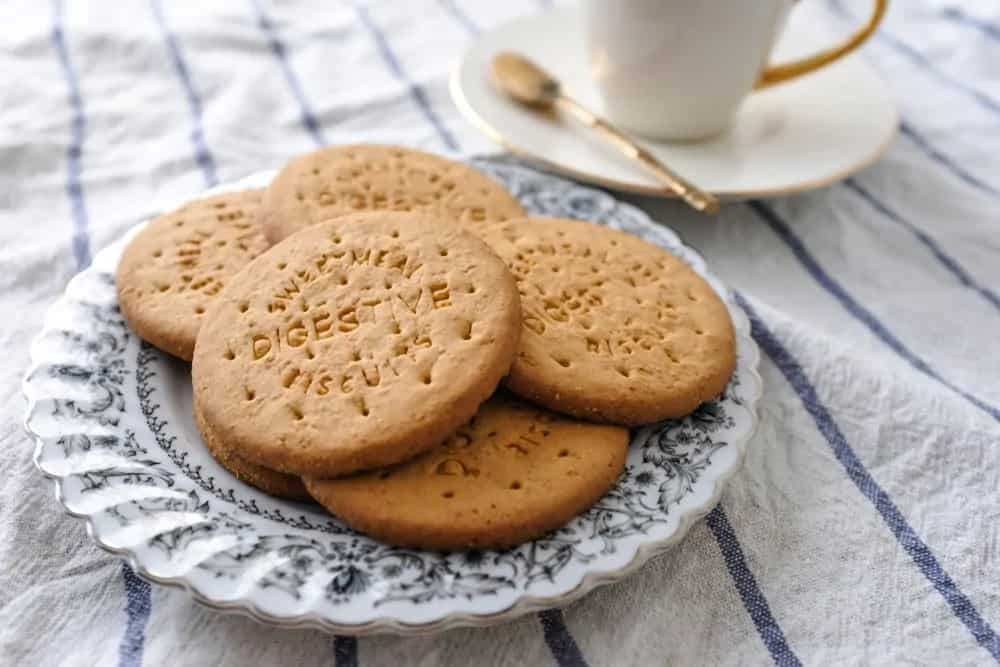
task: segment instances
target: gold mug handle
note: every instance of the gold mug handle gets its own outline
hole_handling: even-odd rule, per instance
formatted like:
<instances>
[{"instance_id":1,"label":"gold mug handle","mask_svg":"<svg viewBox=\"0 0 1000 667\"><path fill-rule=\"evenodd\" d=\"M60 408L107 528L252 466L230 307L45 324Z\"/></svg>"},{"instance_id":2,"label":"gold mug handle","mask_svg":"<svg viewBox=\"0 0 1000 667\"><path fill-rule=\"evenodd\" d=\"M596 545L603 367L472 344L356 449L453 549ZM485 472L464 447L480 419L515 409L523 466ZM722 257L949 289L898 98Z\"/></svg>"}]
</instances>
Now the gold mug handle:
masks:
<instances>
[{"instance_id":1,"label":"gold mug handle","mask_svg":"<svg viewBox=\"0 0 1000 667\"><path fill-rule=\"evenodd\" d=\"M768 87L797 77L816 70L839 59L855 50L865 42L874 32L884 17L888 4L888 0L875 0L873 11L865 25L842 44L825 51L792 62L769 66L763 71L755 85L757 89Z\"/></svg>"}]
</instances>

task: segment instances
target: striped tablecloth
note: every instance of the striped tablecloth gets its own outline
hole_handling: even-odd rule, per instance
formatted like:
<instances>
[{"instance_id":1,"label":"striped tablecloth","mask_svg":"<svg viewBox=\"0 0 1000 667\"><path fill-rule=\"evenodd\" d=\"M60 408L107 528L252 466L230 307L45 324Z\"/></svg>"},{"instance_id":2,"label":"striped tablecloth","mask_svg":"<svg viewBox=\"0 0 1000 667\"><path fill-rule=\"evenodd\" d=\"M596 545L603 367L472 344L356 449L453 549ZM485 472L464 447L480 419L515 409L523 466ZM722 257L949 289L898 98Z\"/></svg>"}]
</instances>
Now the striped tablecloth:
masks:
<instances>
[{"instance_id":1,"label":"striped tablecloth","mask_svg":"<svg viewBox=\"0 0 1000 667\"><path fill-rule=\"evenodd\" d=\"M40 326L45 308L92 255L162 199L183 197L325 144L350 141L394 142L460 155L496 150L459 117L447 95L446 72L468 41L493 24L545 7L532 1L331 3L323 0L81 1L5 0L0 6L0 337L0 664L399 665L560 664L986 664L1000 659L1000 465L1000 2L896 0L884 29L863 52L894 90L903 118L902 132L880 163L842 184L790 198L727 205L716 223L702 222L673 202L636 200L655 217L669 222L738 293L763 353L761 426L745 465L716 509L677 547L622 583L602 589L564 610L544 612L505 626L418 639L330 637L313 631L282 631L201 609L183 592L151 587L89 540L81 524L63 514L31 462L19 391L30 339ZM802 9L842 33L865 12L866 2L811 0Z\"/></svg>"}]
</instances>

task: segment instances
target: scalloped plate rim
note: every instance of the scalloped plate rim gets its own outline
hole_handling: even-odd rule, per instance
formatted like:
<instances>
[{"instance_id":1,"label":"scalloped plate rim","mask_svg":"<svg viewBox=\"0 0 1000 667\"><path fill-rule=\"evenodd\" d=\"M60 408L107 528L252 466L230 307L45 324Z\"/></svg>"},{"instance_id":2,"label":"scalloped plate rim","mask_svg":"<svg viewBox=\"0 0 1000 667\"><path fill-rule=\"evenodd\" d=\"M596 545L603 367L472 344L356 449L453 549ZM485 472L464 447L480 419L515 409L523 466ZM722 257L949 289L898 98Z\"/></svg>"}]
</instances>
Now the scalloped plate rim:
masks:
<instances>
[{"instance_id":1,"label":"scalloped plate rim","mask_svg":"<svg viewBox=\"0 0 1000 667\"><path fill-rule=\"evenodd\" d=\"M396 616L387 616L358 624L336 622L315 613L284 616L265 611L247 597L217 602L202 591L184 574L172 578L152 574L139 561L133 549L109 545L96 534L93 516L70 509L64 495L62 483L66 479L45 469L40 459L46 437L35 430L32 424L39 399L30 388L33 375L48 363L40 357L39 341L49 332L57 309L67 300L75 282L88 272L97 273L101 258L123 244L144 225L147 218L131 227L96 255L90 266L74 276L58 299L46 311L43 327L33 339L30 348L30 364L20 385L27 402L23 427L35 443L32 461L43 476L52 480L56 499L68 515L84 522L88 536L103 550L124 559L140 577L150 582L187 591L197 603L219 612L242 615L266 624L289 629L310 628L328 632L361 636L383 633L411 636L432 634L458 627L485 627L508 621L534 611L567 605L599 587L621 580L636 571L651 559L681 541L693 525L709 513L718 503L726 484L743 465L749 443L756 433L759 423L757 405L764 390L759 371L760 350L749 334L749 321L743 310L731 300L727 300L738 336L746 346L748 384L744 408L750 419L749 429L728 444L735 446L736 454L729 466L710 479L711 491L703 502L682 512L672 533L663 538L638 543L628 563L610 570L588 569L568 590L550 597L521 593L506 607L489 613L451 612L437 620L423 623L409 623ZM697 251L683 243L671 229L652 220L639 209L608 194L620 206L652 227L699 263L699 270L713 286L729 294L728 288L708 271L703 257ZM263 182L276 172L268 169L206 190L196 198L252 187L249 183ZM522 171L538 177L566 180L516 163L500 161L504 168Z\"/></svg>"}]
</instances>

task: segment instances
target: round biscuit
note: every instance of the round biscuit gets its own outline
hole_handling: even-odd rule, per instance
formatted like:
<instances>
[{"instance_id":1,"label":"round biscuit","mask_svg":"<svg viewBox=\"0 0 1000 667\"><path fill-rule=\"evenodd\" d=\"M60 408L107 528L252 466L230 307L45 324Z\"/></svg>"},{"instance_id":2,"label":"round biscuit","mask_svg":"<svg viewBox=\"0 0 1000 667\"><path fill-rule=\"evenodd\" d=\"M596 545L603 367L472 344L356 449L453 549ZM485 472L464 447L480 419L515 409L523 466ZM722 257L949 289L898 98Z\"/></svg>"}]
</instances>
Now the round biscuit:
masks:
<instances>
[{"instance_id":1,"label":"round biscuit","mask_svg":"<svg viewBox=\"0 0 1000 667\"><path fill-rule=\"evenodd\" d=\"M363 144L329 147L294 159L280 171L266 191L259 214L264 233L273 244L312 224L341 215L370 210L387 210L421 212L443 219L467 223L474 228L485 222L500 221L525 215L520 205L501 185L472 167L424 152L395 146Z\"/></svg>"},{"instance_id":2,"label":"round biscuit","mask_svg":"<svg viewBox=\"0 0 1000 667\"><path fill-rule=\"evenodd\" d=\"M141 337L158 348L184 360L191 360L200 324L209 306L236 273L269 247L255 218L255 211L260 201L261 191L246 191L195 200L172 212L158 217L141 230L125 249L116 272L116 284L121 310L130 327Z\"/></svg>"},{"instance_id":3,"label":"round biscuit","mask_svg":"<svg viewBox=\"0 0 1000 667\"><path fill-rule=\"evenodd\" d=\"M342 217L310 227L278 244L235 276L205 318L194 355L192 371L195 396L206 420L230 450L257 464L286 473L331 476L400 462L439 443L471 417L510 368L520 333L520 307L514 280L501 259L482 241L455 226L425 215L375 212Z\"/></svg>"},{"instance_id":4,"label":"round biscuit","mask_svg":"<svg viewBox=\"0 0 1000 667\"><path fill-rule=\"evenodd\" d=\"M595 503L615 483L624 466L629 436L625 428L577 421L546 411L501 392L482 405L476 415L445 442L414 459L392 467L331 480L305 477L306 488L318 502L352 527L382 541L406 547L445 550L476 548L505 548L533 539L562 526Z\"/></svg>"},{"instance_id":5,"label":"round biscuit","mask_svg":"<svg viewBox=\"0 0 1000 667\"><path fill-rule=\"evenodd\" d=\"M520 348L505 385L514 392L551 409L594 421L634 425L683 416L720 394L736 367L735 337L728 309L712 288L686 264L669 253L639 238L598 225L574 220L537 218L515 220L488 226L480 234L508 264L517 280L524 317Z\"/></svg>"}]
</instances>

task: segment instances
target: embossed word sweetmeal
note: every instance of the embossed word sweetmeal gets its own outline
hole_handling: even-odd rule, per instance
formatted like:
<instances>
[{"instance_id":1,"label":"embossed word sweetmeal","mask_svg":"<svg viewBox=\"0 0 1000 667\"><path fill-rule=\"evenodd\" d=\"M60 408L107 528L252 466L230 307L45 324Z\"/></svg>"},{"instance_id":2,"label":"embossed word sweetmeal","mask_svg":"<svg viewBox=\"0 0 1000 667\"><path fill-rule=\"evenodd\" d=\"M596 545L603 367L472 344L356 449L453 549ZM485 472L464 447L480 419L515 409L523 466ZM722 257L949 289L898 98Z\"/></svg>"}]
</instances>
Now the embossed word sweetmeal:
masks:
<instances>
[{"instance_id":1,"label":"embossed word sweetmeal","mask_svg":"<svg viewBox=\"0 0 1000 667\"><path fill-rule=\"evenodd\" d=\"M288 627L312 626L339 632L427 632L464 624L492 624L541 607L564 603L623 575L680 538L718 500L722 482L736 470L753 427L760 384L746 319L711 276L705 279L733 316L737 369L722 394L683 417L635 428L624 452L621 427L587 424L498 394L442 442L400 464L338 479L308 478L314 495L343 516L328 515L320 506L275 498L239 482L215 461L194 424L190 368L138 339L124 324L113 281L124 240L98 254L91 268L73 280L32 348L33 365L24 383L29 403L27 426L37 439L36 464L57 481L58 497L72 514L85 517L98 544L125 555L143 578L188 588L200 602ZM278 269L277 247L258 257L260 269L287 280L230 300L226 293L241 281L232 275L200 315L201 329L228 329L215 345L211 361L231 374L214 391L231 393L237 414L269 394L289 400L274 403L294 438L312 416L339 402L349 419L406 429L424 428L420 409L397 415L392 425L372 398L409 372L415 393L461 380L479 368L478 360L444 374L435 356L441 344L461 351L490 344L481 309L464 309L473 293L449 245L444 290L429 266L392 259L391 240L357 238L353 252L321 261L337 248L315 244ZM634 299L657 302L665 292L632 293L626 277L608 270L607 285L557 288L518 268L510 291L552 330L596 316L619 292L632 296L632 305L620 311L623 331L601 338L597 347L636 360L637 349L684 362L686 352L666 335L674 321L668 317L653 328L641 324L663 309ZM589 220L652 241L706 277L702 260L638 211L602 193L498 160L472 162L476 170L504 186L533 215ZM433 546L515 544L504 551L477 549L441 553L394 546L347 527L342 518L384 540ZM265 187L274 175L264 173L207 195ZM253 467L305 491L299 478L242 460ZM536 282L561 306L532 301ZM560 349L548 349L550 370L562 372ZM232 467L235 459L215 446L213 453ZM556 268L592 271L569 260ZM427 246L428 259L441 256L441 247ZM710 328L685 333L701 341ZM517 318L512 333L531 330ZM230 437L224 447L243 446ZM584 334L567 327L568 338Z\"/></svg>"}]
</instances>

